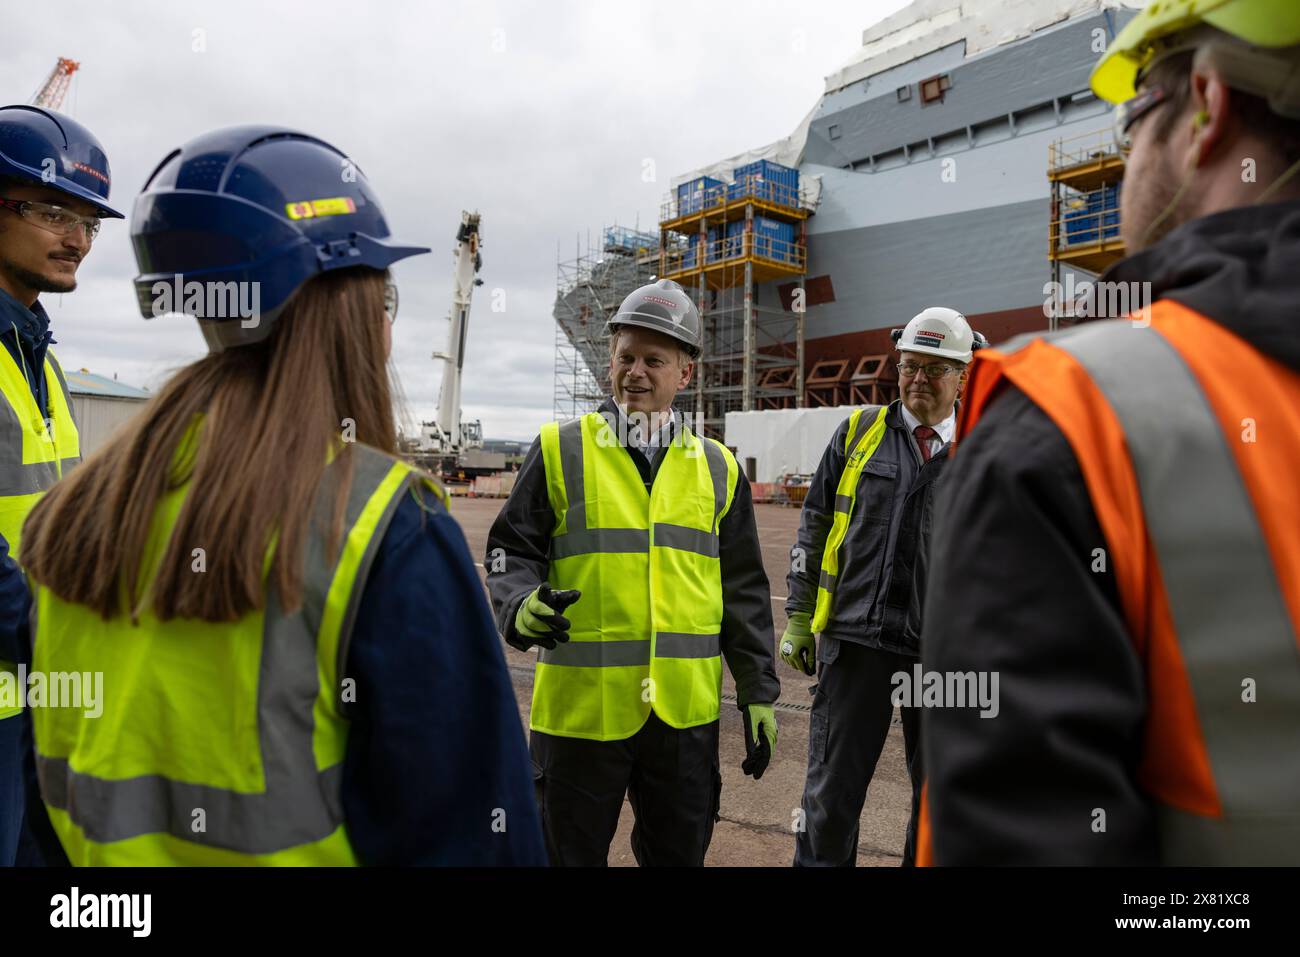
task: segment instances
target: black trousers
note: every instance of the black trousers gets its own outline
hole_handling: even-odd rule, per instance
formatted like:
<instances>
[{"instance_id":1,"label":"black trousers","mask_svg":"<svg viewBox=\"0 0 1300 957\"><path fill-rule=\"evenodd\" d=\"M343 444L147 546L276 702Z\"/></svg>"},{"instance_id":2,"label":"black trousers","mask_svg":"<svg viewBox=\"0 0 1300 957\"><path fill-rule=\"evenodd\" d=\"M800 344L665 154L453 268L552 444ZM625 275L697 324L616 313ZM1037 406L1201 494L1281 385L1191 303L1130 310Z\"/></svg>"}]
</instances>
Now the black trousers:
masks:
<instances>
[{"instance_id":1,"label":"black trousers","mask_svg":"<svg viewBox=\"0 0 1300 957\"><path fill-rule=\"evenodd\" d=\"M909 673L918 659L824 636L818 639L818 683L812 708L806 784L802 802L804 828L796 832L795 866L855 866L861 815L869 785L889 731L893 710L891 676L900 671ZM919 812L922 777L918 708L901 708L906 760L912 787L912 806L905 839L903 867L915 864L915 830Z\"/></svg>"},{"instance_id":2,"label":"black trousers","mask_svg":"<svg viewBox=\"0 0 1300 957\"><path fill-rule=\"evenodd\" d=\"M607 866L608 850L615 835L625 793L636 817L630 843L639 866L702 866L718 815L721 786L718 722L679 731L667 725L652 713L644 726L629 739L604 742L558 736L532 731L530 741L537 800L547 849L552 866Z\"/></svg>"}]
</instances>

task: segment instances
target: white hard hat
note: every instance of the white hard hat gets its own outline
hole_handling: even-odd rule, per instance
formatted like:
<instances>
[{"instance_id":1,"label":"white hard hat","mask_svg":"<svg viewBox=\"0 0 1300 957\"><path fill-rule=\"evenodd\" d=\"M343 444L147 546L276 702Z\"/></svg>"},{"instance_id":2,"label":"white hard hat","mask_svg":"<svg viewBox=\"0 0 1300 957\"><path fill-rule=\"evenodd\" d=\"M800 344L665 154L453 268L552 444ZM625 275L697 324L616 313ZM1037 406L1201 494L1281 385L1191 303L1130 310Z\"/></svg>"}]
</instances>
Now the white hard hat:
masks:
<instances>
[{"instance_id":1,"label":"white hard hat","mask_svg":"<svg viewBox=\"0 0 1300 957\"><path fill-rule=\"evenodd\" d=\"M656 282L640 287L626 297L618 311L608 322L608 333L622 326L637 326L661 333L678 340L693 358L698 358L702 347L702 325L696 305L678 282L662 279Z\"/></svg>"},{"instance_id":2,"label":"white hard hat","mask_svg":"<svg viewBox=\"0 0 1300 957\"><path fill-rule=\"evenodd\" d=\"M930 307L913 317L903 330L894 330L893 336L897 350L937 356L965 364L970 363L976 337L966 319L961 313L947 307Z\"/></svg>"}]
</instances>

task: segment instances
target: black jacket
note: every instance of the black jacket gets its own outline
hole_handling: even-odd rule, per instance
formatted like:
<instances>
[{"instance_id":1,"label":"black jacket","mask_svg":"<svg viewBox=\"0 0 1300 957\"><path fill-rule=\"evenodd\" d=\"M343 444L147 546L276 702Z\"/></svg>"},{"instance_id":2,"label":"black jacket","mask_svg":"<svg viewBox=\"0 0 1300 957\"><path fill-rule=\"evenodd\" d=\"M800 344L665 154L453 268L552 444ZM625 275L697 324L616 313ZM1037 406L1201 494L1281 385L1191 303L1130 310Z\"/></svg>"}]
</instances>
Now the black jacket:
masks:
<instances>
[{"instance_id":1,"label":"black jacket","mask_svg":"<svg viewBox=\"0 0 1300 957\"><path fill-rule=\"evenodd\" d=\"M770 587L763 565L749 483L741 471L730 509L720 522L719 535L723 605L720 647L736 683L739 708L756 703L775 703L781 691L774 664L774 643ZM489 532L485 562L488 588L500 632L508 639L516 637L514 620L521 601L547 579L551 535L556 519L549 502L545 469L538 440L534 440L517 475L515 487ZM652 462L638 449L626 447L649 491L661 463L663 448L652 449ZM599 411L611 415L622 415L614 401L606 400ZM626 424L615 430L618 435L627 435Z\"/></svg>"},{"instance_id":2,"label":"black jacket","mask_svg":"<svg viewBox=\"0 0 1300 957\"><path fill-rule=\"evenodd\" d=\"M1022 392L1008 385L957 449L941 498L922 648L923 667L944 672L998 670L1001 709L997 719L982 719L974 709L928 709L923 720L923 743L936 862L943 864L1144 864L1159 859L1153 808L1137 782L1147 707L1146 679L1123 616L1112 569L1094 571L1093 550L1106 545L1078 463L1062 432ZM1102 278L1119 282L1152 282L1152 299L1169 298L1205 315L1293 370L1300 371L1300 201L1229 210L1185 224L1152 248L1118 263ZM1105 810L1105 832L1093 831L1096 808Z\"/></svg>"},{"instance_id":3,"label":"black jacket","mask_svg":"<svg viewBox=\"0 0 1300 957\"><path fill-rule=\"evenodd\" d=\"M901 413L901 400L894 400L886 414L886 433L879 448L867 463L857 489L854 509L839 556L839 576L824 635L892 652L918 655L927 576L928 544L934 519L933 500L948 456L946 444L925 463ZM840 424L822 457L805 500L788 578L787 612L814 612L823 552L833 521L836 490L847 461L844 445L849 419ZM857 434L861 436L877 414L877 406L863 411Z\"/></svg>"}]
</instances>

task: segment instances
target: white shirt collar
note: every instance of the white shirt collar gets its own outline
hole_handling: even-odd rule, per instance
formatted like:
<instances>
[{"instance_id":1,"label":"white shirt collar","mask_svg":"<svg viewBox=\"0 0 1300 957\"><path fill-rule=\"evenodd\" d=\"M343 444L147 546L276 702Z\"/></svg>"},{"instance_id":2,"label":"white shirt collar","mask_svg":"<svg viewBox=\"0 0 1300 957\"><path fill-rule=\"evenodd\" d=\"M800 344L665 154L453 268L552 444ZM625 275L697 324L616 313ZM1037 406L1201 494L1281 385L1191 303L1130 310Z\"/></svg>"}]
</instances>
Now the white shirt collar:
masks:
<instances>
[{"instance_id":1,"label":"white shirt collar","mask_svg":"<svg viewBox=\"0 0 1300 957\"><path fill-rule=\"evenodd\" d=\"M937 434L940 446L951 442L955 432L956 411L954 407L949 416L933 427ZM914 436L915 429L923 423L907 408L906 404L900 401L900 408L909 432ZM932 445L936 439L931 438Z\"/></svg>"},{"instance_id":2,"label":"white shirt collar","mask_svg":"<svg viewBox=\"0 0 1300 957\"><path fill-rule=\"evenodd\" d=\"M659 430L655 431L648 437L642 436L640 424L629 419L626 407L619 403L619 408L625 420L629 422L628 435L628 443L642 449L656 448L662 445L669 444L676 433L677 421L677 412L675 408L670 408L669 415L664 421Z\"/></svg>"}]
</instances>

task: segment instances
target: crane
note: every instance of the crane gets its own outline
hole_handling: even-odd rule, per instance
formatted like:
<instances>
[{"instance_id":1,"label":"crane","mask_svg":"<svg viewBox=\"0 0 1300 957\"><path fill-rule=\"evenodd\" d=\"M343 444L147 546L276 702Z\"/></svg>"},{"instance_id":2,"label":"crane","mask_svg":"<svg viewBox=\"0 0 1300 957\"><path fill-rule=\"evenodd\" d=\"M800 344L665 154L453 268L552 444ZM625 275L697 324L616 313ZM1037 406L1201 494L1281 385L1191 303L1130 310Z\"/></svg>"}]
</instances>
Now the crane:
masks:
<instances>
[{"instance_id":1,"label":"crane","mask_svg":"<svg viewBox=\"0 0 1300 957\"><path fill-rule=\"evenodd\" d=\"M453 255L453 284L447 347L446 352L433 352L432 359L445 363L436 421L422 423L421 457L429 460L447 481L468 480L478 475L505 469L505 454L484 452L481 421L463 422L460 405L469 319L474 288L484 283L476 276L482 267L480 224L480 213L463 211Z\"/></svg>"},{"instance_id":2,"label":"crane","mask_svg":"<svg viewBox=\"0 0 1300 957\"><path fill-rule=\"evenodd\" d=\"M80 63L65 57L60 57L47 79L31 100L31 105L52 110L59 110L68 90L72 77L80 67Z\"/></svg>"}]
</instances>

